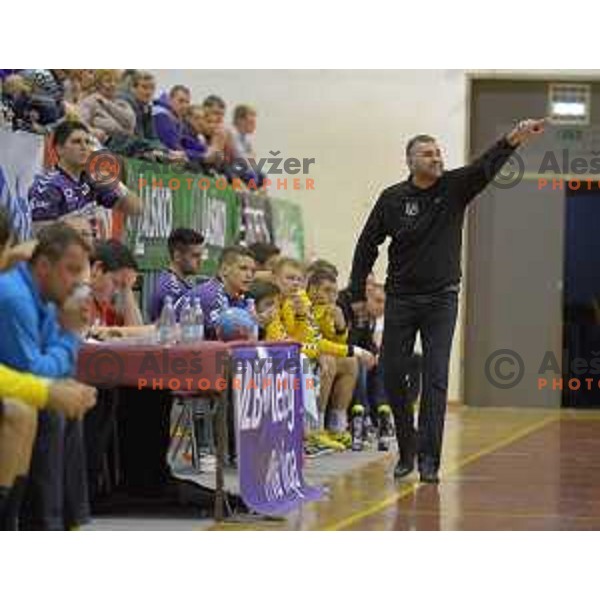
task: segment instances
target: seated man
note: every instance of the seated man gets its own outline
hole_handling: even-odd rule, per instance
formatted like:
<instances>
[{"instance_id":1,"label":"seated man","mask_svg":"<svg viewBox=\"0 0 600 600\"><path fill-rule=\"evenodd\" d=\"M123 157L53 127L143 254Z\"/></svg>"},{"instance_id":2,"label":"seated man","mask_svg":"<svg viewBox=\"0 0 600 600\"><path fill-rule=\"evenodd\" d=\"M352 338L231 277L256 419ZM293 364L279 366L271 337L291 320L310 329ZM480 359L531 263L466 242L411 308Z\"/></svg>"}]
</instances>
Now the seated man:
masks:
<instances>
[{"instance_id":1,"label":"seated man","mask_svg":"<svg viewBox=\"0 0 600 600\"><path fill-rule=\"evenodd\" d=\"M208 281L198 285L181 297L175 305L175 309L179 313L186 300L192 300L199 296L204 316L204 327L206 340L216 339L217 335L216 329L222 312L231 307L248 308L247 295L254 277L255 263L252 253L247 248L240 246L231 246L224 249L219 259L217 275Z\"/></svg>"},{"instance_id":2,"label":"seated man","mask_svg":"<svg viewBox=\"0 0 600 600\"><path fill-rule=\"evenodd\" d=\"M35 409L47 409L64 414L68 418L80 418L95 402L96 390L71 380L51 380L20 372L0 365L0 530L18 530L18 517L23 493L25 489L37 427L37 413ZM4 210L0 210L0 270L4 270L10 242L10 224L7 214Z\"/></svg>"},{"instance_id":3,"label":"seated man","mask_svg":"<svg viewBox=\"0 0 600 600\"><path fill-rule=\"evenodd\" d=\"M168 250L170 258L170 263L168 268L160 273L150 302L149 313L150 322L155 322L159 319L166 297L170 296L174 304L182 296L191 290L194 285L193 279L200 271L202 263L202 246L204 239L203 234L191 229L179 228L172 231L168 239Z\"/></svg>"},{"instance_id":4,"label":"seated man","mask_svg":"<svg viewBox=\"0 0 600 600\"><path fill-rule=\"evenodd\" d=\"M29 198L35 231L39 230L44 225L57 220L76 215L85 216L90 222L97 238L100 207L111 208L120 208L125 214L132 215L139 214L142 209L142 200L131 192L120 182L113 185L103 186L93 179L94 174L86 171L87 162L91 154L90 135L85 125L74 122L64 122L57 127L54 133L53 143L58 155L57 167L36 177L29 191Z\"/></svg>"},{"instance_id":5,"label":"seated man","mask_svg":"<svg viewBox=\"0 0 600 600\"><path fill-rule=\"evenodd\" d=\"M256 130L257 114L255 109L246 105L235 106L233 120L233 128L231 132L232 161L239 161L233 171L243 180L248 181L253 178L258 185L262 185L263 178L263 174L253 168L250 160L256 161L256 157L253 137Z\"/></svg>"},{"instance_id":6,"label":"seated man","mask_svg":"<svg viewBox=\"0 0 600 600\"><path fill-rule=\"evenodd\" d=\"M95 327L137 327L143 325L143 318L133 291L138 275L138 266L129 248L115 240L97 243L91 263L92 323Z\"/></svg>"},{"instance_id":7,"label":"seated man","mask_svg":"<svg viewBox=\"0 0 600 600\"><path fill-rule=\"evenodd\" d=\"M0 275L0 329L3 335L0 341L0 363L44 377L57 378L73 375L80 338L78 334L84 327L87 316L83 309L67 310L64 305L78 284L88 259L89 248L83 239L68 225L57 223L40 232L39 242L29 263L21 263L9 272ZM81 525L89 517L82 441L81 422L67 421L64 416L42 410L39 414L37 436L34 449L23 522L26 528L41 529L63 529Z\"/></svg>"},{"instance_id":8,"label":"seated man","mask_svg":"<svg viewBox=\"0 0 600 600\"><path fill-rule=\"evenodd\" d=\"M182 85L176 85L170 90L168 95L164 94L154 103L153 110L153 117L154 127L157 135L162 144L169 150L177 152L172 158L178 158L185 161L189 159L182 144L182 140L185 130L184 116L190 105L190 100L191 96L188 88Z\"/></svg>"}]
</instances>

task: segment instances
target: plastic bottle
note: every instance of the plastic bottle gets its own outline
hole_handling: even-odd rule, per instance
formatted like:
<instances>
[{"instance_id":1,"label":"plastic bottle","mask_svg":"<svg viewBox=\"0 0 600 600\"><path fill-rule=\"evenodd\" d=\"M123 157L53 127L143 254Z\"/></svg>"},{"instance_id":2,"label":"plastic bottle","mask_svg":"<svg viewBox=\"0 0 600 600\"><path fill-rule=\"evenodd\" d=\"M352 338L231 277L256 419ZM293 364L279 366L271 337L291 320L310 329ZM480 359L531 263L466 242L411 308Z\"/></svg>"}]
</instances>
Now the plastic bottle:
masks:
<instances>
[{"instance_id":1,"label":"plastic bottle","mask_svg":"<svg viewBox=\"0 0 600 600\"><path fill-rule=\"evenodd\" d=\"M251 316L253 321L253 326L252 337L253 341L258 341L259 337L259 326L257 316L256 306L254 298L248 298L247 301L247 309Z\"/></svg>"},{"instance_id":2,"label":"plastic bottle","mask_svg":"<svg viewBox=\"0 0 600 600\"><path fill-rule=\"evenodd\" d=\"M204 338L204 317L201 305L200 297L195 297L194 300L192 312L195 331L195 341L202 341Z\"/></svg>"},{"instance_id":3,"label":"plastic bottle","mask_svg":"<svg viewBox=\"0 0 600 600\"><path fill-rule=\"evenodd\" d=\"M180 314L181 336L181 341L184 343L192 343L196 341L197 337L194 314L194 310L189 299L187 297L183 302L183 307Z\"/></svg>"},{"instance_id":4,"label":"plastic bottle","mask_svg":"<svg viewBox=\"0 0 600 600\"><path fill-rule=\"evenodd\" d=\"M166 345L171 344L175 341L177 321L172 298L171 296L167 296L164 303L157 326L158 338L158 343Z\"/></svg>"}]
</instances>

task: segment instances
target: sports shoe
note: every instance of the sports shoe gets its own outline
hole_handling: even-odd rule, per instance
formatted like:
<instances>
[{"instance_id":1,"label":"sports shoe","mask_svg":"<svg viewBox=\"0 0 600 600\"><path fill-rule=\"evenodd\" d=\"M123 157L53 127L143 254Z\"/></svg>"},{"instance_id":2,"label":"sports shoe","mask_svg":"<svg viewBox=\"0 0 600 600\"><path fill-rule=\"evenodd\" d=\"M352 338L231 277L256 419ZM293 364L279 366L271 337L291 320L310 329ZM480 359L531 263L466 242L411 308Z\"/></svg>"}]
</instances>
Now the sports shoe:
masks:
<instances>
[{"instance_id":1,"label":"sports shoe","mask_svg":"<svg viewBox=\"0 0 600 600\"><path fill-rule=\"evenodd\" d=\"M352 408L351 415L351 449L354 451L362 451L364 446L365 434L365 415L364 417L365 410L363 406L357 404Z\"/></svg>"},{"instance_id":2,"label":"sports shoe","mask_svg":"<svg viewBox=\"0 0 600 600\"><path fill-rule=\"evenodd\" d=\"M333 439L329 436L327 432L323 431L315 431L308 434L307 441L313 445L330 449L336 451L341 451L345 450L345 445Z\"/></svg>"},{"instance_id":3,"label":"sports shoe","mask_svg":"<svg viewBox=\"0 0 600 600\"><path fill-rule=\"evenodd\" d=\"M329 439L342 445L342 450L350 449L352 446L352 436L349 431L335 432L328 431L327 435Z\"/></svg>"},{"instance_id":4,"label":"sports shoe","mask_svg":"<svg viewBox=\"0 0 600 600\"><path fill-rule=\"evenodd\" d=\"M385 404L378 407L378 431L377 435L378 439L378 451L388 451L390 447L390 439L394 436L391 414L391 409L389 405Z\"/></svg>"},{"instance_id":5,"label":"sports shoe","mask_svg":"<svg viewBox=\"0 0 600 600\"><path fill-rule=\"evenodd\" d=\"M307 459L311 459L328 454L335 452L330 448L326 448L315 443L306 441L304 443L304 454Z\"/></svg>"}]
</instances>

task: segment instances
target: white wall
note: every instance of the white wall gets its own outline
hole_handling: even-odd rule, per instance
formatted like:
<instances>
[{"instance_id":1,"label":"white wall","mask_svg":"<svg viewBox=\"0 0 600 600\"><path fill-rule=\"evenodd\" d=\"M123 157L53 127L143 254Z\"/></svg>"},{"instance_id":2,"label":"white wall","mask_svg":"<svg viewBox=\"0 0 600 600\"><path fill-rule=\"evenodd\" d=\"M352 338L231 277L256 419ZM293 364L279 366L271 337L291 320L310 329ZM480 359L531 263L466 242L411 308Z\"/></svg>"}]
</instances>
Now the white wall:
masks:
<instances>
[{"instance_id":1,"label":"white wall","mask_svg":"<svg viewBox=\"0 0 600 600\"><path fill-rule=\"evenodd\" d=\"M329 70L298 71L276 70L171 70L155 71L160 86L166 88L179 82L191 88L194 101L199 102L210 93L220 94L231 107L240 102L255 104L259 113L257 148L259 157L268 157L270 151L280 151L283 157L316 158L311 174L315 181L315 191L289 191L281 194L304 205L308 252L333 261L340 267L343 281L348 275L356 238L372 204L383 188L405 177L404 148L408 138L419 133L429 133L438 136L446 150L447 165L454 168L465 160L466 137L466 79L464 70L405 70L401 71ZM458 328L451 364L450 399L460 398L462 335ZM376 270L380 280L385 276L386 253L382 251Z\"/></svg>"}]
</instances>

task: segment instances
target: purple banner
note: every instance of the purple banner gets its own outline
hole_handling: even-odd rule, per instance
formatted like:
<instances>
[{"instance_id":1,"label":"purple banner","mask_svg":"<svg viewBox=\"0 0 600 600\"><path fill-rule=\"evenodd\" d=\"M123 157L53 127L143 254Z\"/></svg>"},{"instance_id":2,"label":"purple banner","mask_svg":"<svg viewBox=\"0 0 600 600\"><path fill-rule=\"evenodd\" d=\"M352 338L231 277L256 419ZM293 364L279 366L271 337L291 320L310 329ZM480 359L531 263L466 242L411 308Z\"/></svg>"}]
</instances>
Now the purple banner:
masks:
<instances>
[{"instance_id":1,"label":"purple banner","mask_svg":"<svg viewBox=\"0 0 600 600\"><path fill-rule=\"evenodd\" d=\"M319 499L322 495L322 489L307 486L302 476L304 411L302 389L302 375L299 346L295 344L266 344L256 347L242 347L232 348L233 368L233 396L237 424L240 488L242 498L248 507L261 514L279 516L296 509L303 502Z\"/></svg>"}]
</instances>

